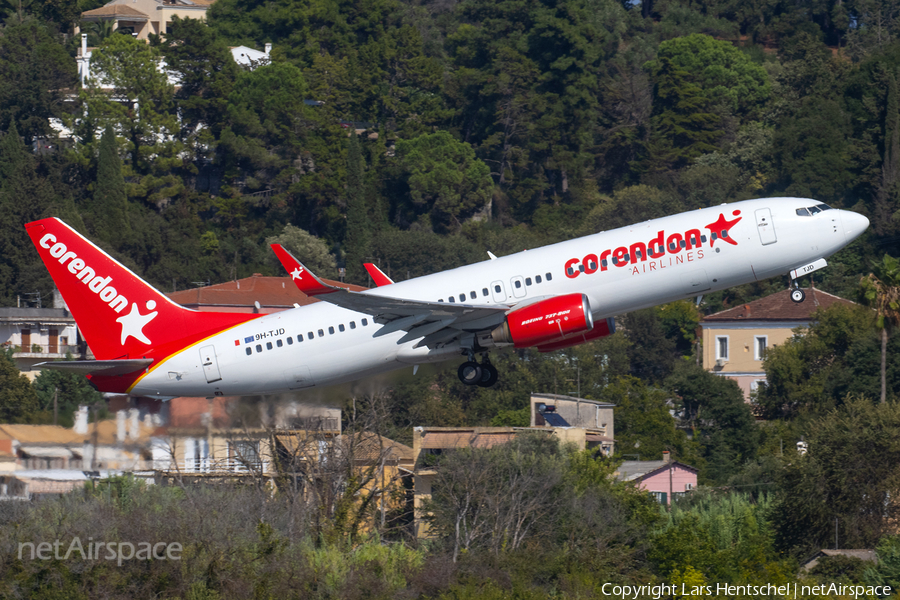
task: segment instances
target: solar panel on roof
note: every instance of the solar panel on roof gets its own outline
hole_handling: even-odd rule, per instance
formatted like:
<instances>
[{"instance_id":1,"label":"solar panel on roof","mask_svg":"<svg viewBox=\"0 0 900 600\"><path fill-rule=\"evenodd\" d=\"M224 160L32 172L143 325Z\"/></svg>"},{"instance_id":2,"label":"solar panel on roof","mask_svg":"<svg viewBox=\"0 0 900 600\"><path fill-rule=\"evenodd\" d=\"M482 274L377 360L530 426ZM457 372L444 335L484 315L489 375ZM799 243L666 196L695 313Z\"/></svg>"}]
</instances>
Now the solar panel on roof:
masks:
<instances>
[{"instance_id":1,"label":"solar panel on roof","mask_svg":"<svg viewBox=\"0 0 900 600\"><path fill-rule=\"evenodd\" d=\"M570 424L560 415L556 413L551 413L545 412L543 415L545 422L549 425L553 427L570 427Z\"/></svg>"}]
</instances>

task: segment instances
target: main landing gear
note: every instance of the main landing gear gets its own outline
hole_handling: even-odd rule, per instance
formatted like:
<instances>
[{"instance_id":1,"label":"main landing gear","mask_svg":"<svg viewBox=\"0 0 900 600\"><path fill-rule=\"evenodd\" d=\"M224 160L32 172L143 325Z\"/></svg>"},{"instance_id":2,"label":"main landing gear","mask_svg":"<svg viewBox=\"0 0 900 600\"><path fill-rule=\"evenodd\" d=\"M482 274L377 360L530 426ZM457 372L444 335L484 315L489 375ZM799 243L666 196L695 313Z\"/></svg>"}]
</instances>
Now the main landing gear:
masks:
<instances>
[{"instance_id":1,"label":"main landing gear","mask_svg":"<svg viewBox=\"0 0 900 600\"><path fill-rule=\"evenodd\" d=\"M461 365L458 370L458 376L461 382L466 385L476 385L487 388L493 386L498 379L499 374L496 368L490 363L486 353L483 356L481 365L474 360L474 353L469 352L469 360Z\"/></svg>"}]
</instances>

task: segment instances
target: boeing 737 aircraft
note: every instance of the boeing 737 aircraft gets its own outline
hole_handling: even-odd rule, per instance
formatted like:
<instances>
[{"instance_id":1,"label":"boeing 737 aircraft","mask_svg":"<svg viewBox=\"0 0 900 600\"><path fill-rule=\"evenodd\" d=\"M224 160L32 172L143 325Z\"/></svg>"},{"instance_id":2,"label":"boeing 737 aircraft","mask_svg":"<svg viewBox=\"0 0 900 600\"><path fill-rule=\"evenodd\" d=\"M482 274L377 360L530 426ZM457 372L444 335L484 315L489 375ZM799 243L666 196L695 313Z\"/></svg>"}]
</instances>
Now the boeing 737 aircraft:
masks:
<instances>
[{"instance_id":1,"label":"boeing 737 aircraft","mask_svg":"<svg viewBox=\"0 0 900 600\"><path fill-rule=\"evenodd\" d=\"M825 259L862 234L869 224L865 217L806 198L773 198L743 201L670 216L537 249L396 283L371 265L366 265L378 287L358 293L324 283L278 244L272 247L300 290L323 301L268 315L198 312L177 305L61 221L53 217L26 224L27 231L98 360L43 363L38 366L81 371L99 391L158 397L267 394L346 382L404 367L465 357L458 374L464 384L491 386L499 375L488 359L489 350L509 346L552 352L612 334L615 315L789 273L794 301L804 301L797 279L827 265Z\"/></svg>"}]
</instances>

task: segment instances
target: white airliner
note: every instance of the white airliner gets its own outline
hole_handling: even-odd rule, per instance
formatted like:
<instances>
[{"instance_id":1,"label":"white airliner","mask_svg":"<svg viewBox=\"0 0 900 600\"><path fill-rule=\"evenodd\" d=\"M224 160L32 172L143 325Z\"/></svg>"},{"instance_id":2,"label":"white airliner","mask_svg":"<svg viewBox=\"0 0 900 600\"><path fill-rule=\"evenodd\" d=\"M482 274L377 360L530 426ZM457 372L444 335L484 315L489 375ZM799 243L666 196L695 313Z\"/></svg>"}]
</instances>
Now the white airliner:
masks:
<instances>
[{"instance_id":1,"label":"white airliner","mask_svg":"<svg viewBox=\"0 0 900 600\"><path fill-rule=\"evenodd\" d=\"M323 301L269 315L197 312L176 304L55 217L26 224L27 231L98 360L44 363L40 366L82 371L100 391L159 397L268 394L351 381L402 367L465 357L458 374L465 384L491 386L499 375L486 356L491 349L509 346L551 351L612 334L614 315L785 274L792 278L792 300L804 301L796 279L826 265L826 258L862 234L869 224L865 217L808 199L775 198L743 201L675 215L503 257L394 284L372 265L366 265L379 287L358 293L325 284L279 245L272 247L300 290Z\"/></svg>"}]
</instances>

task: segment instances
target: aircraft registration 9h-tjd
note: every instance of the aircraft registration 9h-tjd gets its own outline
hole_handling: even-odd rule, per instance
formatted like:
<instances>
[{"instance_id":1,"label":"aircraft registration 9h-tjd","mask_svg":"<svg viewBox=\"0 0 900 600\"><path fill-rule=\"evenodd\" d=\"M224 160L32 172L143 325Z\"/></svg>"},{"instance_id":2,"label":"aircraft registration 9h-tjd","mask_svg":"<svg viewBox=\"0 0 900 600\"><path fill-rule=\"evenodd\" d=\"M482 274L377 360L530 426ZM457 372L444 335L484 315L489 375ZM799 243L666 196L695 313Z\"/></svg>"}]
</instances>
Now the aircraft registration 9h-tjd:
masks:
<instances>
[{"instance_id":1,"label":"aircraft registration 9h-tjd","mask_svg":"<svg viewBox=\"0 0 900 600\"><path fill-rule=\"evenodd\" d=\"M683 213L511 255L397 283L367 264L377 288L357 293L326 284L278 244L272 247L300 291L323 301L267 315L193 311L176 304L61 221L52 217L26 224L26 229L97 360L52 362L38 366L82 371L99 391L158 397L268 394L351 381L402 367L465 357L458 373L463 383L488 387L499 377L487 358L489 350L509 346L550 351L569 347L612 334L615 315L789 273L794 301L804 301L797 279L826 265L825 259L862 234L869 224L865 217L808 199L775 198L744 201Z\"/></svg>"}]
</instances>

